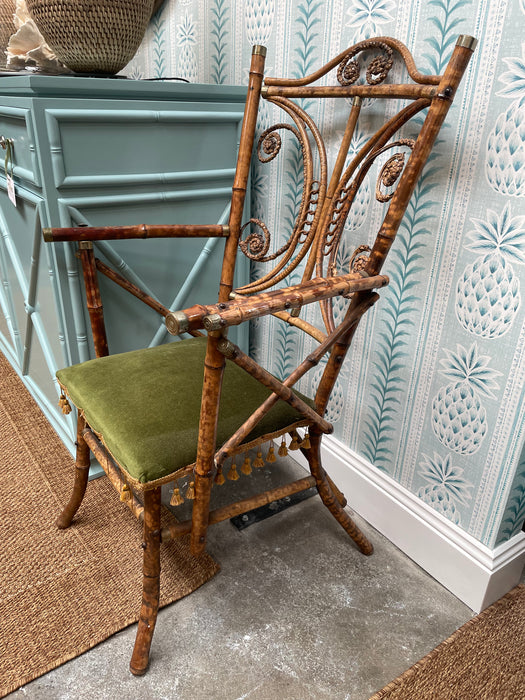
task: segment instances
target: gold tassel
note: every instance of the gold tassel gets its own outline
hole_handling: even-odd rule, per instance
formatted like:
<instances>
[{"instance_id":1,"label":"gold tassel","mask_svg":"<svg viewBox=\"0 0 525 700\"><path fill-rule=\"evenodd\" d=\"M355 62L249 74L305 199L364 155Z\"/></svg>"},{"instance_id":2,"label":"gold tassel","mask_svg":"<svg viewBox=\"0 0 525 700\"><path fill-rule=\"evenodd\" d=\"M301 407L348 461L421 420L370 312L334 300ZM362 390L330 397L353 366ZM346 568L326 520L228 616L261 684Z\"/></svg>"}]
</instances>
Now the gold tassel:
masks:
<instances>
[{"instance_id":1,"label":"gold tassel","mask_svg":"<svg viewBox=\"0 0 525 700\"><path fill-rule=\"evenodd\" d=\"M264 467L264 462L262 456L262 452L260 448L258 449L257 455L253 462L253 467L255 468L259 468Z\"/></svg>"},{"instance_id":2,"label":"gold tassel","mask_svg":"<svg viewBox=\"0 0 525 700\"><path fill-rule=\"evenodd\" d=\"M235 459L233 459L232 462L230 469L228 472L227 477L230 480L235 481L239 479L240 478L238 473L237 470Z\"/></svg>"},{"instance_id":3,"label":"gold tassel","mask_svg":"<svg viewBox=\"0 0 525 700\"><path fill-rule=\"evenodd\" d=\"M276 456L275 456L273 444L271 444L268 451L266 458L266 462L270 463L274 463L276 460Z\"/></svg>"},{"instance_id":4,"label":"gold tassel","mask_svg":"<svg viewBox=\"0 0 525 700\"><path fill-rule=\"evenodd\" d=\"M300 447L300 445L297 432L295 431L294 430L292 437L292 441L289 447L289 450L294 451L294 450L298 450Z\"/></svg>"},{"instance_id":5,"label":"gold tassel","mask_svg":"<svg viewBox=\"0 0 525 700\"><path fill-rule=\"evenodd\" d=\"M125 502L129 501L132 497L130 488L128 484L124 484L121 489L120 494L120 500L121 502Z\"/></svg>"},{"instance_id":6,"label":"gold tassel","mask_svg":"<svg viewBox=\"0 0 525 700\"><path fill-rule=\"evenodd\" d=\"M194 481L190 481L185 497L188 500L194 500L195 496Z\"/></svg>"},{"instance_id":7,"label":"gold tassel","mask_svg":"<svg viewBox=\"0 0 525 700\"><path fill-rule=\"evenodd\" d=\"M72 409L66 396L65 396L64 392L61 392L61 393L58 404L64 414L67 415L71 413Z\"/></svg>"},{"instance_id":8,"label":"gold tassel","mask_svg":"<svg viewBox=\"0 0 525 700\"><path fill-rule=\"evenodd\" d=\"M301 448L306 449L310 449L311 447L308 430L306 430L303 440L300 445Z\"/></svg>"},{"instance_id":9,"label":"gold tassel","mask_svg":"<svg viewBox=\"0 0 525 700\"><path fill-rule=\"evenodd\" d=\"M223 472L222 465L219 465L217 469L216 474L214 478L214 482L219 486L224 484L225 482L225 478Z\"/></svg>"},{"instance_id":10,"label":"gold tassel","mask_svg":"<svg viewBox=\"0 0 525 700\"><path fill-rule=\"evenodd\" d=\"M282 438L281 444L278 450L278 455L282 457L288 455L288 450L286 444L286 442L284 436Z\"/></svg>"},{"instance_id":11,"label":"gold tassel","mask_svg":"<svg viewBox=\"0 0 525 700\"><path fill-rule=\"evenodd\" d=\"M252 472L251 461L248 455L246 453L244 461L241 467L241 472L246 475L250 475Z\"/></svg>"},{"instance_id":12,"label":"gold tassel","mask_svg":"<svg viewBox=\"0 0 525 700\"><path fill-rule=\"evenodd\" d=\"M170 505L173 506L178 506L184 503L184 499L180 493L180 489L178 488L174 488L172 498L171 496Z\"/></svg>"}]
</instances>

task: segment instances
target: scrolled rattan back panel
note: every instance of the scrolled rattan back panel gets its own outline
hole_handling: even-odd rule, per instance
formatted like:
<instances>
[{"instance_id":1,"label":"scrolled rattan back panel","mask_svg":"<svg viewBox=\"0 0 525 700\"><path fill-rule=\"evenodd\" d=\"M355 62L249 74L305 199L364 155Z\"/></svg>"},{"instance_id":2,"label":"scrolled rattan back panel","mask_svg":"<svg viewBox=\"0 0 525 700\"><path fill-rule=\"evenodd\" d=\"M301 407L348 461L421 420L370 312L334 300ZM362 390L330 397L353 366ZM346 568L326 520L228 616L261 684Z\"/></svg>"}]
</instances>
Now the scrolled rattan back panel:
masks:
<instances>
[{"instance_id":1,"label":"scrolled rattan back panel","mask_svg":"<svg viewBox=\"0 0 525 700\"><path fill-rule=\"evenodd\" d=\"M347 220L361 188L375 176L376 181L371 188L377 201L384 209L383 221L388 221L388 237L394 237L409 199L411 189L428 153L421 149L414 154L415 138L404 138L400 132L411 119L430 106L444 78L420 74L407 48L395 39L381 37L361 42L341 53L315 73L301 79L266 78L261 95L283 113L282 120L261 132L256 148L257 157L263 165L282 155L286 139L295 139L299 145L302 158L302 191L294 226L285 236L285 242L277 249L272 249L272 233L263 219L252 219L245 225L239 244L241 251L256 263L266 263L263 273L250 283L236 291L240 295L257 293L279 284L295 270L300 270L304 281L315 276L325 278L354 271L372 275L378 273L390 246L373 245L375 253L370 260L371 247L356 240L354 253L350 258L349 269L339 269L339 250ZM311 116L313 100L337 100L338 118L345 122L335 158L327 158L329 144L321 129ZM384 120L379 128L363 140L361 122L369 122L374 109L384 116L386 99L399 111ZM335 326L332 299L320 302L326 332L332 332ZM424 121L420 118L410 131L411 136L421 132ZM409 83L394 82L393 76L408 75ZM407 165L411 157L418 161L409 174ZM377 101L383 103L377 111Z\"/></svg>"}]
</instances>

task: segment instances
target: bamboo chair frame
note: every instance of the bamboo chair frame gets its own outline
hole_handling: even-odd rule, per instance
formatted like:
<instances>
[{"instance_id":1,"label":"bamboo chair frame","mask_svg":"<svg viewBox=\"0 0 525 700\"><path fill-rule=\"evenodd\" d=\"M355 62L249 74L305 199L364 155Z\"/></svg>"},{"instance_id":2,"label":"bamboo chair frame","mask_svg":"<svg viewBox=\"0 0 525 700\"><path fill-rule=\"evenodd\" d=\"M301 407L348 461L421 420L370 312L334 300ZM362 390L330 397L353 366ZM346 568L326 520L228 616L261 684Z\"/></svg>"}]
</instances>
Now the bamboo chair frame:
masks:
<instances>
[{"instance_id":1,"label":"bamboo chair frame","mask_svg":"<svg viewBox=\"0 0 525 700\"><path fill-rule=\"evenodd\" d=\"M144 526L143 599L130 669L137 676L146 672L159 601L161 542L190 533L192 553L197 556L204 550L208 526L316 485L322 501L364 554L373 553L372 545L345 511L346 499L322 468L320 447L322 436L332 431L332 425L322 416L361 317L378 300L377 290L389 282L382 269L419 176L428 157L477 42L469 36L460 36L442 77L419 73L407 48L397 40L385 37L363 41L338 55L318 71L299 80L263 78L266 48L254 46L228 225L187 225L96 227L43 229L46 242L78 241L96 357L109 354L97 273L103 274L164 317L170 334L208 335L196 462L167 477L143 485L125 476L81 413L78 418L75 486L70 500L57 521L60 528L68 527L81 504L88 482L89 456L92 451L119 493L127 492L126 504ZM166 237L225 237L225 247L217 304L171 311L94 256L93 242L103 240ZM209 505L214 476L227 458L283 433L269 434L248 444L244 441L254 427L278 400L290 403L303 417L287 431L303 425L309 429L310 448L301 447L309 463L311 475L286 485L214 510ZM257 114L261 97L283 109L289 120L262 132L257 148L261 162L272 160L282 147L278 130L291 133L301 144L304 164L303 196L294 229L283 247L270 254L270 237L266 224L254 218L249 222L258 229L243 240L243 210L255 138ZM283 382L277 379L226 338L229 326L270 315L303 330L319 344ZM379 156L404 149L411 152L408 161L400 151L390 155L379 174L375 198L389 204L373 246L358 246L348 273L337 272L337 254L343 228L358 189ZM223 445L216 446L218 409L226 357L271 390L272 394ZM318 127L294 99L331 97L352 99L342 142L329 179L326 149ZM411 101L377 131L345 167L348 152L365 97ZM162 529L160 523L161 484L193 474L195 493L191 519ZM270 271L239 289L233 290L235 260L239 250L256 262L276 262ZM315 397L315 411L294 393L292 387L327 354L328 358ZM407 121L428 107L428 111L416 140L392 137ZM395 57L399 59L413 82L409 84L384 84ZM302 308L314 302L319 302L325 329L320 329L298 316ZM275 289L299 264L304 268L301 284ZM334 320L333 300L342 295L350 300L342 321ZM361 70L356 58L365 51L375 54L366 67L366 83L356 83ZM338 86L312 85L337 67ZM314 150L317 154L317 175L314 169Z\"/></svg>"}]
</instances>

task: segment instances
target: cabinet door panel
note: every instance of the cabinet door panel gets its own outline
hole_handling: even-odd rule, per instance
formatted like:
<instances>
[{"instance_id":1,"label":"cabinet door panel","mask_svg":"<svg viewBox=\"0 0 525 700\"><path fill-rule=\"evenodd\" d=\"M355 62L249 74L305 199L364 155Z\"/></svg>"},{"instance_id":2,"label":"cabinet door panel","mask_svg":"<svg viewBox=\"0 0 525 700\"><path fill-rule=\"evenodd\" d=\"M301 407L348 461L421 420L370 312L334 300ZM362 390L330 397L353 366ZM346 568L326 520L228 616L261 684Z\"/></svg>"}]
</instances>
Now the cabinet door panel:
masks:
<instances>
[{"instance_id":1,"label":"cabinet door panel","mask_svg":"<svg viewBox=\"0 0 525 700\"><path fill-rule=\"evenodd\" d=\"M57 294L51 252L42 241L40 209L42 203L39 198L20 188L17 189L17 207L11 204L4 189L0 188L0 259L3 295L3 304L9 312L6 341L11 345L16 355L18 365L23 374L27 374L34 348L45 360L40 372L46 393L54 394L54 373L59 365L65 364L63 354L63 333L60 329L57 311Z\"/></svg>"},{"instance_id":2,"label":"cabinet door panel","mask_svg":"<svg viewBox=\"0 0 525 700\"><path fill-rule=\"evenodd\" d=\"M25 342L26 322L25 301L28 293L32 245L32 237L35 227L36 207L22 198L19 188L17 192L17 207L13 206L7 195L4 181L0 189L0 275L2 287L1 303L6 319L8 330L7 342L11 345L20 369L23 361L23 347Z\"/></svg>"}]
</instances>

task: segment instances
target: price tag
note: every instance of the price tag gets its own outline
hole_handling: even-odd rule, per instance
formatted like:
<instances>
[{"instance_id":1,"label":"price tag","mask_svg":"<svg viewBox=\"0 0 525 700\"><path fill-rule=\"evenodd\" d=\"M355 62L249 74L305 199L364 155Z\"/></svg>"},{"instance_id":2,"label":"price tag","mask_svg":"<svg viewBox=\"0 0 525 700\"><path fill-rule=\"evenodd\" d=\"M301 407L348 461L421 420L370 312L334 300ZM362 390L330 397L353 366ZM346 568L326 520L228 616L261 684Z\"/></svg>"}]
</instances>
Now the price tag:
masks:
<instances>
[{"instance_id":1,"label":"price tag","mask_svg":"<svg viewBox=\"0 0 525 700\"><path fill-rule=\"evenodd\" d=\"M13 179L11 175L7 175L7 191L9 199L12 202L15 207L17 206L16 202L16 198L15 187Z\"/></svg>"}]
</instances>

